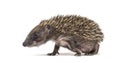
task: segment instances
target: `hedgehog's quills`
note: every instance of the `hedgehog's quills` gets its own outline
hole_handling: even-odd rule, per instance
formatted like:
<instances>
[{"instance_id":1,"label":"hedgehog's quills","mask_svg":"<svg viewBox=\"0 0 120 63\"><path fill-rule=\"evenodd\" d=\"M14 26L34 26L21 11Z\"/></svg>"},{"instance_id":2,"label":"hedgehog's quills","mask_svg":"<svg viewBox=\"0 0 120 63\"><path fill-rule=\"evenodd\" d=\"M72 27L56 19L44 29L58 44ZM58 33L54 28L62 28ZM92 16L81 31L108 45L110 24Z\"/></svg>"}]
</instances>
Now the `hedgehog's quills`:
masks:
<instances>
[{"instance_id":1,"label":"hedgehog's quills","mask_svg":"<svg viewBox=\"0 0 120 63\"><path fill-rule=\"evenodd\" d=\"M72 51L77 53L75 54L77 55L81 55L81 53L85 53L85 55L91 54L92 55L96 54L98 53L99 45L100 42L104 40L103 39L104 36L99 27L97 23L96 23L92 20L88 19L88 18L75 15L68 15L66 16L60 15L53 17L47 20L44 20L31 31L27 37L24 43L23 42L23 46L27 46L29 47L34 46L38 46L42 44L47 42L49 40L53 40L55 41L55 45L54 50L53 52L48 54L49 55L56 55L58 52L60 46L67 48Z\"/></svg>"}]
</instances>

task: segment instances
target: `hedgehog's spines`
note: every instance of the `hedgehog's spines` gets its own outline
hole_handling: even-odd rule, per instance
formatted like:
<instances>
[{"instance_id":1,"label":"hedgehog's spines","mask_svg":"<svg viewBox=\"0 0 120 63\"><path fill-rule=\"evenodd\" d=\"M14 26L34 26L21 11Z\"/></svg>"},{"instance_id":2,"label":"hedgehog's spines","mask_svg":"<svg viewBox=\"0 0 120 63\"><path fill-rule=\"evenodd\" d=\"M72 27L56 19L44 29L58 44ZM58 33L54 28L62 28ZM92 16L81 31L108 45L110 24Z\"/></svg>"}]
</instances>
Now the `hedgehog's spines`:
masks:
<instances>
[{"instance_id":1,"label":"hedgehog's spines","mask_svg":"<svg viewBox=\"0 0 120 63\"><path fill-rule=\"evenodd\" d=\"M44 25L49 25L55 28L55 31L65 34L70 35L76 35L80 37L80 38L84 38L86 40L90 40L93 41L91 40L96 41L97 39L98 42L102 41L104 36L102 32L101 31L101 30L98 25L97 23L96 23L92 20L88 19L88 18L75 15L69 15L65 16L63 15L59 15L54 17L53 17L47 20L43 20L39 25L42 27L46 26Z\"/></svg>"}]
</instances>

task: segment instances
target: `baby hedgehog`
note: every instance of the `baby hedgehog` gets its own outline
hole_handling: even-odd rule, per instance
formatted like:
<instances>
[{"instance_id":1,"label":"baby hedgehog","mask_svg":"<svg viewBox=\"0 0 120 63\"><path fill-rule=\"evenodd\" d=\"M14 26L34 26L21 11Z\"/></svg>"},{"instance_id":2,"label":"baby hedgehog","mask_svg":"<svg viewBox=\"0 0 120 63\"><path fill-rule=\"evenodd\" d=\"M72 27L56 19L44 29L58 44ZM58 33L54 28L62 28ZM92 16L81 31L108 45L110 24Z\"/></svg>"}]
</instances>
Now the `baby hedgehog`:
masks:
<instances>
[{"instance_id":1,"label":"baby hedgehog","mask_svg":"<svg viewBox=\"0 0 120 63\"><path fill-rule=\"evenodd\" d=\"M75 56L76 55L82 55L80 54L89 55L93 55L98 53L99 47L99 43L104 40L103 39L104 36L99 27L97 23L96 23L92 20L88 19L88 18L75 15L70 15L62 16L64 15L60 15L53 17L47 20L42 20L28 35L26 39L23 44L23 46L31 47L35 46L39 46L45 43L50 40L54 40L55 42L55 44L54 49L52 53L48 53L48 55L54 55L59 54L58 49L59 51L60 46L64 47L74 52L76 52Z\"/></svg>"}]
</instances>

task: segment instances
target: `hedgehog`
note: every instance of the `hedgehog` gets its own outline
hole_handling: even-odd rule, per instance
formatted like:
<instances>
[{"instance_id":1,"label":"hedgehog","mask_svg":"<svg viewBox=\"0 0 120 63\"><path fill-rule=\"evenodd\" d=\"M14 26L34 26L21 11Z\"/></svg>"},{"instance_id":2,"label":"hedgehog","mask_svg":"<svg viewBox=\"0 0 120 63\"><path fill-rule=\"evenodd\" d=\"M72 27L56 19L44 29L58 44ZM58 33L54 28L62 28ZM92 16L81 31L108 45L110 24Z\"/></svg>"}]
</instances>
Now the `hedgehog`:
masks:
<instances>
[{"instance_id":1,"label":"hedgehog","mask_svg":"<svg viewBox=\"0 0 120 63\"><path fill-rule=\"evenodd\" d=\"M34 28L32 30L28 35L23 43L23 46L26 47L30 47L39 46L43 44L44 44L50 40L53 40L55 43L54 49L52 53L48 53L48 55L55 55L60 53L58 51L60 47L63 47L68 49L76 53L75 55L79 56L83 54L86 55L94 55L98 53L99 47L99 43L103 41L104 36L98 24L92 20L87 18L88 17L84 17L77 15L58 15L53 17L52 17L49 19L43 20Z\"/></svg>"}]
</instances>

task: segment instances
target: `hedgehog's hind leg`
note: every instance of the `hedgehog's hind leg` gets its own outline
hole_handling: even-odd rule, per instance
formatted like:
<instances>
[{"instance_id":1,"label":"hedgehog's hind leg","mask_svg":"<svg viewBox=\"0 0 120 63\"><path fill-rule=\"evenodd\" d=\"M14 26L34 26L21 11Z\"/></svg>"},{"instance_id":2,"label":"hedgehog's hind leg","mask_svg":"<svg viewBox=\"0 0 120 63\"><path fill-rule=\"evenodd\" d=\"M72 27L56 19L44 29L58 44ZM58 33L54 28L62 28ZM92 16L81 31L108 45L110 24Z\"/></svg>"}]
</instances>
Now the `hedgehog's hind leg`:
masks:
<instances>
[{"instance_id":1,"label":"hedgehog's hind leg","mask_svg":"<svg viewBox=\"0 0 120 63\"><path fill-rule=\"evenodd\" d=\"M97 43L94 48L91 52L84 54L87 55L94 55L98 53L99 48L99 44Z\"/></svg>"},{"instance_id":2,"label":"hedgehog's hind leg","mask_svg":"<svg viewBox=\"0 0 120 63\"><path fill-rule=\"evenodd\" d=\"M93 54L97 54L99 50L99 46L101 45L97 44L95 46L95 52L94 50Z\"/></svg>"},{"instance_id":3,"label":"hedgehog's hind leg","mask_svg":"<svg viewBox=\"0 0 120 63\"><path fill-rule=\"evenodd\" d=\"M99 44L96 44L94 50L90 53L93 55L97 54L99 49Z\"/></svg>"},{"instance_id":4,"label":"hedgehog's hind leg","mask_svg":"<svg viewBox=\"0 0 120 63\"><path fill-rule=\"evenodd\" d=\"M52 53L48 53L47 55L53 55L53 56L60 53L58 51L60 47L60 46L55 44L54 49Z\"/></svg>"}]
</instances>

